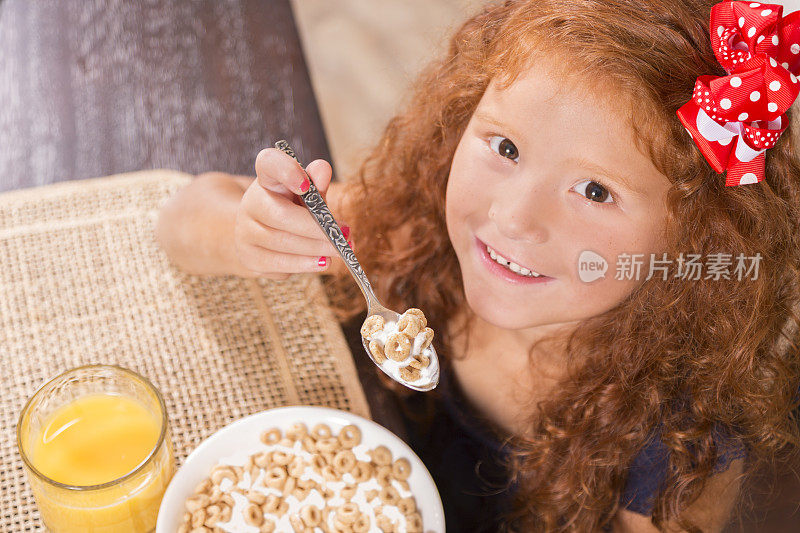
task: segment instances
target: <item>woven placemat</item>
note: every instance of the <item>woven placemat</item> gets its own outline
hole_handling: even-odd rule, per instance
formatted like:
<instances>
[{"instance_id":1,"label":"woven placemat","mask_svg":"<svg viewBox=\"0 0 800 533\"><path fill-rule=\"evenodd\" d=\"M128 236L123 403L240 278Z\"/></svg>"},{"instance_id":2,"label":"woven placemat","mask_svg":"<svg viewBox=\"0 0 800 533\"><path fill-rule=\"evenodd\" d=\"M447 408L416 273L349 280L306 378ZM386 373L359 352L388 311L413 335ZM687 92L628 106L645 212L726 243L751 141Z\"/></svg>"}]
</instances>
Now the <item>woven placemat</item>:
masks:
<instances>
[{"instance_id":1,"label":"woven placemat","mask_svg":"<svg viewBox=\"0 0 800 533\"><path fill-rule=\"evenodd\" d=\"M167 404L178 465L205 437L238 418L273 407L302 404L331 406L369 417L368 406L342 331L329 309L320 278L313 275L296 275L286 281L250 280L234 277L198 277L184 274L171 265L153 237L158 208L171 194L191 180L191 176L171 171L148 171L11 192L0 195L0 483L0 531L43 531L26 479L15 441L16 420L25 402L45 380L69 368L90 363L114 363L134 370L150 378L161 391Z\"/></svg>"}]
</instances>

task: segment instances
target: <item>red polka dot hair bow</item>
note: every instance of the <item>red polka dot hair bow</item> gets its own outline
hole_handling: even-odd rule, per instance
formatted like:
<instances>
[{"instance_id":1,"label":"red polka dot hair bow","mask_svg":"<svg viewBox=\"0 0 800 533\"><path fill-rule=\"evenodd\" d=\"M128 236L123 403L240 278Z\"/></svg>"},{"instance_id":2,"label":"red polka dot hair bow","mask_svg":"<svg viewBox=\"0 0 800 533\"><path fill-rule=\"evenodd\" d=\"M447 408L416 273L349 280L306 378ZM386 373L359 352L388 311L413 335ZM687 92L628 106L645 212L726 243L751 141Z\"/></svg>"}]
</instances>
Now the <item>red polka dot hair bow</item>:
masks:
<instances>
[{"instance_id":1,"label":"red polka dot hair bow","mask_svg":"<svg viewBox=\"0 0 800 533\"><path fill-rule=\"evenodd\" d=\"M789 124L785 113L795 100L800 89L797 76L800 72L800 10L782 18L783 5L741 1L725 0L711 7L710 30L711 41L716 58L729 75L723 76L704 75L697 78L692 99L676 111L679 118L711 166L720 174L727 169L726 186L756 183L764 179L765 151L773 146Z\"/></svg>"}]
</instances>

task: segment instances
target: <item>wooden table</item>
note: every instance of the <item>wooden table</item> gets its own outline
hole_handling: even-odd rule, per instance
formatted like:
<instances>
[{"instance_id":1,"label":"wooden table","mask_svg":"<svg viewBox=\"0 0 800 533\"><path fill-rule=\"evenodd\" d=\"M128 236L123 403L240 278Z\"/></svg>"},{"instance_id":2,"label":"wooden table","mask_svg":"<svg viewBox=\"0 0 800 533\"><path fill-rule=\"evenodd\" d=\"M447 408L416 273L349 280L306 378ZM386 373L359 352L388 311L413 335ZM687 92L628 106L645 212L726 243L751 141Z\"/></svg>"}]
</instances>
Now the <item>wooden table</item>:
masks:
<instances>
[{"instance_id":1,"label":"wooden table","mask_svg":"<svg viewBox=\"0 0 800 533\"><path fill-rule=\"evenodd\" d=\"M212 169L251 176L257 151L285 137L303 161L330 157L289 0L216 1L152 0L147 2L115 0L0 0L0 191L144 169L169 168L196 174ZM403 437L404 433L391 397L375 379L373 365L361 350L354 357L374 419Z\"/></svg>"}]
</instances>

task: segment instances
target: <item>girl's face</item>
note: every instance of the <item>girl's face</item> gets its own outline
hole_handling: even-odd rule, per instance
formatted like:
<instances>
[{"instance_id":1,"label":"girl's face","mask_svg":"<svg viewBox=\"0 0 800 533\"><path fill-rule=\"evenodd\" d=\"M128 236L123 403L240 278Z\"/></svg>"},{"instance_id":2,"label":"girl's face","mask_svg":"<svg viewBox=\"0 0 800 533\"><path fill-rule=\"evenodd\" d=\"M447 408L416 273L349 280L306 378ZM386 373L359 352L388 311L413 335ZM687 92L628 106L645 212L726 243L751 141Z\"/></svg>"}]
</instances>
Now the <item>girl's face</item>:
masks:
<instances>
[{"instance_id":1,"label":"girl's face","mask_svg":"<svg viewBox=\"0 0 800 533\"><path fill-rule=\"evenodd\" d=\"M468 303L478 316L496 327L517 330L570 323L603 313L619 303L648 277L651 252L660 260L665 249L666 195L670 183L638 149L621 106L613 107L615 95L574 84L567 84L538 63L503 91L491 82L473 115L454 153L446 194L446 219L448 232L459 261ZM639 278L615 280L619 254L643 254ZM593 258L585 250L599 255L609 264L605 276L590 282L592 265L584 264L583 277L579 272L579 259ZM516 264L501 265L504 259ZM530 271L543 275L534 278Z\"/></svg>"}]
</instances>

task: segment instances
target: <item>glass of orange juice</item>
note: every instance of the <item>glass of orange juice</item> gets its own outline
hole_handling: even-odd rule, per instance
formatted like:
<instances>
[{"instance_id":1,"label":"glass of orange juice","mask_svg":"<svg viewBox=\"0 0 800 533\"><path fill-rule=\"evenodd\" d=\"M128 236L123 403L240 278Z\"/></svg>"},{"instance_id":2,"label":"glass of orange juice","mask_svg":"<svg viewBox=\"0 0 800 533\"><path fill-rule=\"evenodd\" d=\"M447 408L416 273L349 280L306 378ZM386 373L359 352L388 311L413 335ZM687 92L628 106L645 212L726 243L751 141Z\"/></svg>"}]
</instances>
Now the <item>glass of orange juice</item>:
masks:
<instances>
[{"instance_id":1,"label":"glass of orange juice","mask_svg":"<svg viewBox=\"0 0 800 533\"><path fill-rule=\"evenodd\" d=\"M87 365L70 370L50 380L37 391L22 410L17 427L18 445L41 516L48 529L56 533L145 532L154 530L161 500L175 468L165 406L162 396L149 380L129 370L114 365Z\"/></svg>"}]
</instances>

